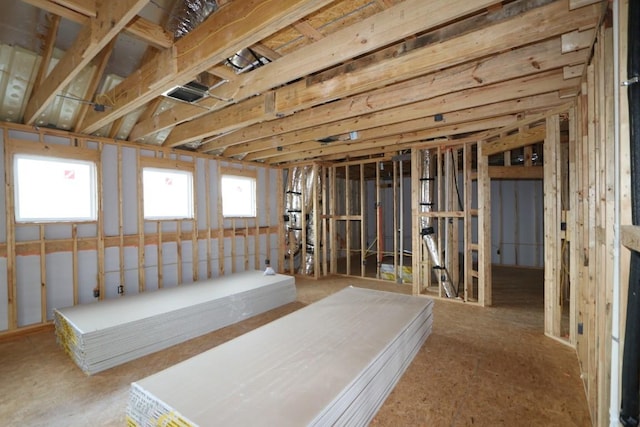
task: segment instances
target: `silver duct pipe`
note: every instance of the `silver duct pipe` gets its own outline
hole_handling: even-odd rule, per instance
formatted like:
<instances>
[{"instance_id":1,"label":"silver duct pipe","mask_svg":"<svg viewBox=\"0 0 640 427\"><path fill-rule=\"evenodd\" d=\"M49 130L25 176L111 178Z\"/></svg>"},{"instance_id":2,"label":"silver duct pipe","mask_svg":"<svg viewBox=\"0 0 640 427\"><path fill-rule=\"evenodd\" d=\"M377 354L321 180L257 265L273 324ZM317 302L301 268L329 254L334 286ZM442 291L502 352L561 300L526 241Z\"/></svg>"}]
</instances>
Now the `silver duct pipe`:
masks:
<instances>
[{"instance_id":1,"label":"silver duct pipe","mask_svg":"<svg viewBox=\"0 0 640 427\"><path fill-rule=\"evenodd\" d=\"M216 0L182 0L175 3L170 15L170 20L167 25L167 30L173 34L175 40L179 39L184 36L195 28L209 16L213 12L218 8Z\"/></svg>"},{"instance_id":2,"label":"silver duct pipe","mask_svg":"<svg viewBox=\"0 0 640 427\"><path fill-rule=\"evenodd\" d=\"M316 250L316 243L314 239L313 205L314 195L317 194L314 190L320 190L316 187L320 184L319 178L316 174L316 169L312 166L306 166L304 169L305 185L303 193L304 203L304 210L307 215L306 228L306 254L304 262L304 268L299 273L307 275L312 275L314 272L314 265Z\"/></svg>"},{"instance_id":3,"label":"silver duct pipe","mask_svg":"<svg viewBox=\"0 0 640 427\"><path fill-rule=\"evenodd\" d=\"M422 216L420 222L420 231L429 254L434 268L440 272L439 279L448 298L455 298L457 294L451 281L450 276L442 260L440 252L435 236L435 231L432 217ZM431 212L433 208L434 179L432 171L431 158L431 153L429 149L422 150L422 169L420 181L421 185L420 213Z\"/></svg>"},{"instance_id":4,"label":"silver duct pipe","mask_svg":"<svg viewBox=\"0 0 640 427\"><path fill-rule=\"evenodd\" d=\"M306 215L306 255L300 265L299 274L312 275L315 257L315 244L313 232L313 208L314 186L318 186L320 182L315 170L311 165L304 167L292 167L289 171L285 193L285 237L286 253L290 258L298 255L302 247L303 211Z\"/></svg>"}]
</instances>

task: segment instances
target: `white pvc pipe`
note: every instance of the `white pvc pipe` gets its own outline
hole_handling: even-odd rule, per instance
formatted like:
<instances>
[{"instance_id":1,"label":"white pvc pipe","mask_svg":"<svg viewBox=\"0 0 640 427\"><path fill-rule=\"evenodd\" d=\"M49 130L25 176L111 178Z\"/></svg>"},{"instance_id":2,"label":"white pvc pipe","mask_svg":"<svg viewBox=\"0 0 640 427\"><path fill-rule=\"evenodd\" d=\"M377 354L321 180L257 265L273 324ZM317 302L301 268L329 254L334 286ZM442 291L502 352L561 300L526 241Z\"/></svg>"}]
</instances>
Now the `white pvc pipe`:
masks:
<instances>
[{"instance_id":1,"label":"white pvc pipe","mask_svg":"<svg viewBox=\"0 0 640 427\"><path fill-rule=\"evenodd\" d=\"M614 173L616 178L614 185L614 231L613 254L613 284L612 307L611 354L611 368L610 375L611 379L610 390L610 427L619 427L619 384L620 326L620 224L621 217L620 212L621 181L620 150L620 78L619 33L620 29L619 14L619 0L613 0L613 28L614 102Z\"/></svg>"}]
</instances>

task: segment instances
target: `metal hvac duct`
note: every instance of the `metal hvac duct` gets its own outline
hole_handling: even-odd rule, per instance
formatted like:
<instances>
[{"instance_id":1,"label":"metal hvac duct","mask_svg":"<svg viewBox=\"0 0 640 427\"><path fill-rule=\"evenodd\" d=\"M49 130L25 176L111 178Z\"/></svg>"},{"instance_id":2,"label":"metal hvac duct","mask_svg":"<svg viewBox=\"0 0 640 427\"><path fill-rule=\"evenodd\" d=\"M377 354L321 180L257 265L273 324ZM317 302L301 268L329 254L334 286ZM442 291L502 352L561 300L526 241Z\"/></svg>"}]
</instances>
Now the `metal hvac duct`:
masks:
<instances>
[{"instance_id":1,"label":"metal hvac duct","mask_svg":"<svg viewBox=\"0 0 640 427\"><path fill-rule=\"evenodd\" d=\"M187 34L195 28L209 16L213 12L218 8L216 0L182 0L175 3L170 15L170 19L167 25L167 30L173 34L175 40L179 39Z\"/></svg>"},{"instance_id":2,"label":"metal hvac duct","mask_svg":"<svg viewBox=\"0 0 640 427\"><path fill-rule=\"evenodd\" d=\"M432 217L422 216L420 222L420 231L429 254L433 265L433 269L439 272L439 279L448 298L455 298L457 294L451 281L450 276L443 262L439 248L435 236L435 230ZM420 181L421 187L420 213L431 212L433 207L434 179L432 172L431 158L431 154L430 150L426 149L421 152L422 156L422 169Z\"/></svg>"},{"instance_id":3,"label":"metal hvac duct","mask_svg":"<svg viewBox=\"0 0 640 427\"><path fill-rule=\"evenodd\" d=\"M302 213L305 212L306 222L306 240L305 245L306 255L300 266L299 274L312 275L315 258L315 245L313 227L313 206L314 188L320 182L315 169L311 166L304 167L293 167L289 171L285 193L285 238L286 252L289 257L294 257L299 254L303 244L302 240L303 222Z\"/></svg>"}]
</instances>

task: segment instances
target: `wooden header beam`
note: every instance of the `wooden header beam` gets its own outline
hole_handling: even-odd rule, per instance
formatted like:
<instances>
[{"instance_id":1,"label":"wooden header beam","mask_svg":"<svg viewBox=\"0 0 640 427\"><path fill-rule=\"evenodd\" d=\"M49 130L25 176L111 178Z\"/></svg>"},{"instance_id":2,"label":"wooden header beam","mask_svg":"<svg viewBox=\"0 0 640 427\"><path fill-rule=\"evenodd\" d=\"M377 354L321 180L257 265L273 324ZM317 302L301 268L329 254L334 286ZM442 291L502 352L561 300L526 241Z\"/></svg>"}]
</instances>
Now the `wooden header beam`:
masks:
<instances>
[{"instance_id":1,"label":"wooden header beam","mask_svg":"<svg viewBox=\"0 0 640 427\"><path fill-rule=\"evenodd\" d=\"M500 153L544 141L546 134L546 130L545 126L539 126L534 128L521 131L515 134L506 136L497 140L489 142L484 141L483 153L488 156L495 154Z\"/></svg>"}]
</instances>

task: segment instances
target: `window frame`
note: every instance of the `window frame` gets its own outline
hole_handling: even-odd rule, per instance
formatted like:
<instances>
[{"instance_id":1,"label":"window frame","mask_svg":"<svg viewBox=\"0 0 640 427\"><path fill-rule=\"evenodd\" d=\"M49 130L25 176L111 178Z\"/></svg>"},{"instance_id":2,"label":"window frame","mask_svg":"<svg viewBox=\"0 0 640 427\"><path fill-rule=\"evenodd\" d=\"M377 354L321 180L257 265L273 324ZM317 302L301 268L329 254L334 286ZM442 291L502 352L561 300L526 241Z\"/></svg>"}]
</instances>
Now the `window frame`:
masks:
<instances>
[{"instance_id":1,"label":"window frame","mask_svg":"<svg viewBox=\"0 0 640 427\"><path fill-rule=\"evenodd\" d=\"M141 157L139 167L140 193L140 215L144 221L169 221L196 220L196 182L195 165L190 162L180 160L149 158ZM144 207L145 203L144 174L145 169L160 171L166 171L172 173L186 173L190 174L190 205L189 209L191 216L147 216Z\"/></svg>"},{"instance_id":2,"label":"window frame","mask_svg":"<svg viewBox=\"0 0 640 427\"><path fill-rule=\"evenodd\" d=\"M220 179L219 177L220 189L221 215L223 219L252 219L257 218L258 214L257 210L258 200L258 187L257 170L236 169L232 168L224 167L220 169ZM226 176L241 178L248 178L253 180L253 189L254 193L253 198L253 215L225 215L224 208L224 199L223 178Z\"/></svg>"},{"instance_id":3,"label":"window frame","mask_svg":"<svg viewBox=\"0 0 640 427\"><path fill-rule=\"evenodd\" d=\"M6 153L10 170L8 174L10 180L12 193L11 198L13 219L15 224L20 225L55 224L86 223L95 223L99 221L101 201L100 183L101 177L101 166L99 150L70 146L38 143L30 141L14 140L5 141L6 147ZM21 158L30 158L54 161L58 160L73 163L89 163L92 167L91 204L93 218L70 217L66 218L19 218L19 198L18 194L19 190L17 160Z\"/></svg>"}]
</instances>

